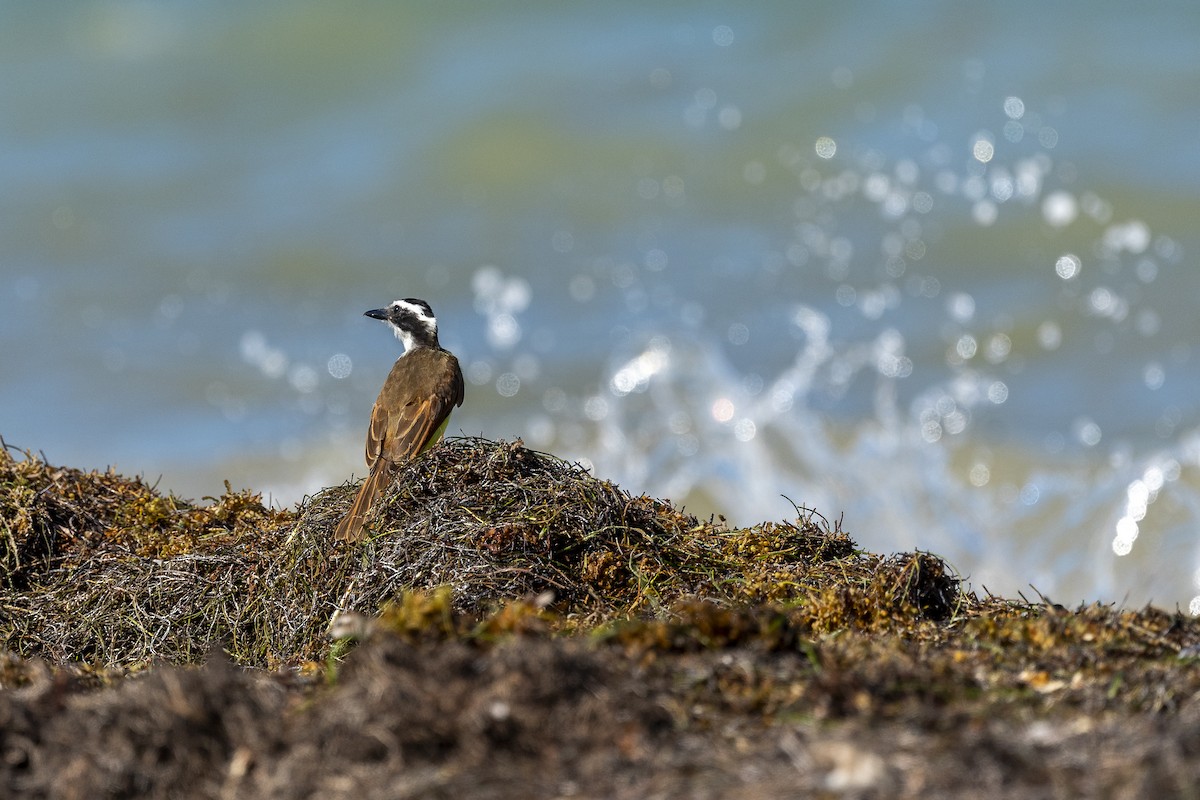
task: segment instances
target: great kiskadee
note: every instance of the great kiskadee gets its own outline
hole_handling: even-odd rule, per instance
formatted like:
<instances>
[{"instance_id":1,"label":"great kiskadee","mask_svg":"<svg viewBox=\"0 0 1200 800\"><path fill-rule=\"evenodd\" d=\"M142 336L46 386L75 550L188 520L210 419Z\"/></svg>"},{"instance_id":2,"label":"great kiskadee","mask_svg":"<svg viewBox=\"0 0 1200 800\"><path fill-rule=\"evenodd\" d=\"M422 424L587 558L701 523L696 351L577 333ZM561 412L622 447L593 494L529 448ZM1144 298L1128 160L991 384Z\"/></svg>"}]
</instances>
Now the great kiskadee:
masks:
<instances>
[{"instance_id":1,"label":"great kiskadee","mask_svg":"<svg viewBox=\"0 0 1200 800\"><path fill-rule=\"evenodd\" d=\"M436 318L427 302L410 298L395 301L385 308L365 312L365 316L387 322L406 350L396 361L383 385L372 411L365 451L369 472L350 509L336 529L335 539L354 542L362 540L364 523L373 503L403 464L435 444L443 434L453 407L462 405L464 395L464 380L457 358L439 345Z\"/></svg>"}]
</instances>

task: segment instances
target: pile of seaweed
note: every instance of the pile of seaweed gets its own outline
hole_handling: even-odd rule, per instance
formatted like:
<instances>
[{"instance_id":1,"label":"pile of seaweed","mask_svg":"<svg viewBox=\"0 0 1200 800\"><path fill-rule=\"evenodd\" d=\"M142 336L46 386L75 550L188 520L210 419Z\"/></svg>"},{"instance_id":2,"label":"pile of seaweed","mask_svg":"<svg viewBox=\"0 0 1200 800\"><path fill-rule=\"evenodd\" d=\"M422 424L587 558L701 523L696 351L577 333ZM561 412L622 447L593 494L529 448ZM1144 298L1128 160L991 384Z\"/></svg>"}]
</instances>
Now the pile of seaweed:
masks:
<instances>
[{"instance_id":1,"label":"pile of seaweed","mask_svg":"<svg viewBox=\"0 0 1200 800\"><path fill-rule=\"evenodd\" d=\"M273 668L324 661L330 651L329 626L342 614L374 616L409 592L452 586L452 610L479 616L510 600L538 598L562 628L578 629L648 615L691 597L728 604L785 603L803 609L801 626L818 631L851 627L876 628L919 618L944 619L966 600L942 561L925 553L883 557L857 552L850 538L810 511L797 520L735 529L717 520L702 522L662 501L630 494L574 465L514 443L455 438L404 468L361 545L336 544L331 533L353 498L354 485L338 486L306 499L295 513L266 508L257 494L229 491L204 506L159 493L138 478L53 467L34 457L0 456L0 590L5 594L0 639L11 652L111 669L156 661L195 662L219 646L239 665Z\"/></svg>"},{"instance_id":2,"label":"pile of seaweed","mask_svg":"<svg viewBox=\"0 0 1200 800\"><path fill-rule=\"evenodd\" d=\"M631 494L575 465L513 442L451 439L406 466L380 504L363 543L335 543L332 533L357 487L331 487L290 510L269 509L255 493L231 490L198 504L159 492L140 479L52 466L30 453L0 448L0 795L73 797L104 785L105 796L286 797L770 796L848 792L875 796L1049 795L1185 796L1200 778L1200 621L1180 612L1092 605L1070 610L1049 602L976 595L938 556L922 552L882 556L860 550L837 523L799 507L796 519L741 527L693 517L665 501Z\"/></svg>"}]
</instances>

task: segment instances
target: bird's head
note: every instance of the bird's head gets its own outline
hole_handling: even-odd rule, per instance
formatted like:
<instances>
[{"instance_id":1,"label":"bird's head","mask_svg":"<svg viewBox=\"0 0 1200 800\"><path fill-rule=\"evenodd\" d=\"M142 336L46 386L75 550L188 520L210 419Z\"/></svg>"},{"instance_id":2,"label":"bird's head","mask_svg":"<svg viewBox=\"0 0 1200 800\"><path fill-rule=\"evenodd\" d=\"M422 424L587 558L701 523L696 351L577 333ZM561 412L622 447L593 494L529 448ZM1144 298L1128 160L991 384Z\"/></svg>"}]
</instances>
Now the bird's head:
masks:
<instances>
[{"instance_id":1,"label":"bird's head","mask_svg":"<svg viewBox=\"0 0 1200 800\"><path fill-rule=\"evenodd\" d=\"M387 322L396 336L404 345L406 352L417 346L438 347L437 321L428 303L420 299L408 298L394 301L386 307L365 312L366 316Z\"/></svg>"}]
</instances>

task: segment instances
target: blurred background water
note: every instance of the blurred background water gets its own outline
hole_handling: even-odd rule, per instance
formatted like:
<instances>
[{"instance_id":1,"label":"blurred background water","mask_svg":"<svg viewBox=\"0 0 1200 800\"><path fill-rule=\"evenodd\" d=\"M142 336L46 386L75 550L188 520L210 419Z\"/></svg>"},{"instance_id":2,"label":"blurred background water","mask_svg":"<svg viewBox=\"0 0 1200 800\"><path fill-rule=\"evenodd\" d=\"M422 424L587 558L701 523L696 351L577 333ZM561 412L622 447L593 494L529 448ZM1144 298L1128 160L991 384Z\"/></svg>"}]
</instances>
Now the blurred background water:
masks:
<instances>
[{"instance_id":1,"label":"blurred background water","mask_svg":"<svg viewBox=\"0 0 1200 800\"><path fill-rule=\"evenodd\" d=\"M1011 595L1032 585L1055 600L1174 604L1200 614L1200 411L1196 361L1200 185L1200 10L1180 2L1131 11L1119 3L816 3L496 4L83 2L0 5L0 432L10 444L42 451L53 463L137 473L186 498L220 493L223 478L286 503L361 473L366 415L399 345L363 311L409 295L429 300L468 376L468 398L449 431L512 438L591 466L596 474L739 524L794 517L793 501L839 520L861 545L879 551L919 548L945 555L975 586Z\"/></svg>"}]
</instances>

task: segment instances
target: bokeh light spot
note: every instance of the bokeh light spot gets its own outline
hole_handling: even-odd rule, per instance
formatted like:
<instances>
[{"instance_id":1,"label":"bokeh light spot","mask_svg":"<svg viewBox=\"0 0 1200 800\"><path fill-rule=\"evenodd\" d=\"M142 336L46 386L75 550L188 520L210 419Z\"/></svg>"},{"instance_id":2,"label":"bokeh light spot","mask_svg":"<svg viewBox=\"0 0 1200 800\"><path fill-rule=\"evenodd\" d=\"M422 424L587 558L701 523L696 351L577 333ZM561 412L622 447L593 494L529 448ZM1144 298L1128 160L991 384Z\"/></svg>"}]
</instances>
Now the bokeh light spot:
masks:
<instances>
[{"instance_id":1,"label":"bokeh light spot","mask_svg":"<svg viewBox=\"0 0 1200 800\"><path fill-rule=\"evenodd\" d=\"M296 391L306 394L315 391L319 382L318 371L309 365L297 365L290 370L288 374L288 382Z\"/></svg>"},{"instance_id":2,"label":"bokeh light spot","mask_svg":"<svg viewBox=\"0 0 1200 800\"><path fill-rule=\"evenodd\" d=\"M1038 343L1046 350L1055 350L1062 344L1062 333L1061 328L1055 321L1047 321L1038 326L1037 333Z\"/></svg>"},{"instance_id":3,"label":"bokeh light spot","mask_svg":"<svg viewBox=\"0 0 1200 800\"><path fill-rule=\"evenodd\" d=\"M1074 196L1065 191L1056 191L1047 195L1042 202L1042 215L1046 223L1056 228L1062 228L1070 224L1077 218L1079 211L1079 206Z\"/></svg>"},{"instance_id":4,"label":"bokeh light spot","mask_svg":"<svg viewBox=\"0 0 1200 800\"><path fill-rule=\"evenodd\" d=\"M998 208L996 204L989 200L981 200L972 207L972 216L976 223L984 227L988 227L995 223L998 216Z\"/></svg>"},{"instance_id":5,"label":"bokeh light spot","mask_svg":"<svg viewBox=\"0 0 1200 800\"><path fill-rule=\"evenodd\" d=\"M604 419L608 414L608 404L604 397L598 396L593 396L586 401L584 405L584 413L591 421L599 421Z\"/></svg>"},{"instance_id":6,"label":"bokeh light spot","mask_svg":"<svg viewBox=\"0 0 1200 800\"><path fill-rule=\"evenodd\" d=\"M1143 371L1143 380L1148 389L1155 390L1160 389L1163 385L1165 381L1165 371L1162 365L1157 362L1152 362L1147 364Z\"/></svg>"},{"instance_id":7,"label":"bokeh light spot","mask_svg":"<svg viewBox=\"0 0 1200 800\"><path fill-rule=\"evenodd\" d=\"M1069 253L1063 255L1058 258L1055 264L1055 270L1057 275L1064 280L1070 280L1074 278L1078 275L1081 268L1081 261L1078 256Z\"/></svg>"},{"instance_id":8,"label":"bokeh light spot","mask_svg":"<svg viewBox=\"0 0 1200 800\"><path fill-rule=\"evenodd\" d=\"M1005 99L1003 106L1005 114L1012 120L1018 120L1022 118L1025 112L1025 104L1021 98L1014 96L1010 96Z\"/></svg>"},{"instance_id":9,"label":"bokeh light spot","mask_svg":"<svg viewBox=\"0 0 1200 800\"><path fill-rule=\"evenodd\" d=\"M987 163L991 161L995 154L995 150L993 142L987 136L979 135L972 144L972 156L978 161L982 163Z\"/></svg>"},{"instance_id":10,"label":"bokeh light spot","mask_svg":"<svg viewBox=\"0 0 1200 800\"><path fill-rule=\"evenodd\" d=\"M1073 425L1073 431L1078 441L1088 447L1093 447L1099 443L1102 437L1102 432L1098 424L1085 416L1076 420Z\"/></svg>"},{"instance_id":11,"label":"bokeh light spot","mask_svg":"<svg viewBox=\"0 0 1200 800\"><path fill-rule=\"evenodd\" d=\"M735 130L741 126L742 120L742 113L736 106L728 105L721 108L717 116L719 125L726 130Z\"/></svg>"},{"instance_id":12,"label":"bokeh light spot","mask_svg":"<svg viewBox=\"0 0 1200 800\"><path fill-rule=\"evenodd\" d=\"M976 463L970 469L968 479L973 486L981 488L989 483L990 479L990 470L984 463Z\"/></svg>"},{"instance_id":13,"label":"bokeh light spot","mask_svg":"<svg viewBox=\"0 0 1200 800\"><path fill-rule=\"evenodd\" d=\"M711 416L717 421L723 423L727 423L733 418L735 411L735 406L733 402L727 398L720 398L713 402L711 409Z\"/></svg>"},{"instance_id":14,"label":"bokeh light spot","mask_svg":"<svg viewBox=\"0 0 1200 800\"><path fill-rule=\"evenodd\" d=\"M337 353L330 357L327 363L327 372L334 378L340 380L347 378L351 374L353 365L352 360L346 353Z\"/></svg>"},{"instance_id":15,"label":"bokeh light spot","mask_svg":"<svg viewBox=\"0 0 1200 800\"><path fill-rule=\"evenodd\" d=\"M496 388L498 393L504 397L512 397L516 395L520 388L520 379L514 372L504 372L496 379Z\"/></svg>"},{"instance_id":16,"label":"bokeh light spot","mask_svg":"<svg viewBox=\"0 0 1200 800\"><path fill-rule=\"evenodd\" d=\"M974 316L976 307L974 299L971 295L963 292L958 292L948 295L946 301L946 307L949 314L956 322L963 323L969 322Z\"/></svg>"}]
</instances>

